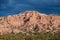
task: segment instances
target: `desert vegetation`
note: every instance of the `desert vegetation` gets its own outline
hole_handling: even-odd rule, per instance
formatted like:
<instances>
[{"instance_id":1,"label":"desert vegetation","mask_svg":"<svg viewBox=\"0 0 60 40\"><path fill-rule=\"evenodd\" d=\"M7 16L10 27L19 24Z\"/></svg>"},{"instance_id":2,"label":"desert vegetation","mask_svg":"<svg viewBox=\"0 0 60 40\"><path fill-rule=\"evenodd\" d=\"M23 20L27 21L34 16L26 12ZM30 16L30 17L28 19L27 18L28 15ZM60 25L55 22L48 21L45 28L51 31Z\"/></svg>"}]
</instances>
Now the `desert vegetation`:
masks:
<instances>
[{"instance_id":1,"label":"desert vegetation","mask_svg":"<svg viewBox=\"0 0 60 40\"><path fill-rule=\"evenodd\" d=\"M60 31L57 32L52 34L51 32L39 32L41 33L37 32L34 33L30 32L22 33L15 34L13 33L4 35L0 35L0 40L60 40Z\"/></svg>"}]
</instances>

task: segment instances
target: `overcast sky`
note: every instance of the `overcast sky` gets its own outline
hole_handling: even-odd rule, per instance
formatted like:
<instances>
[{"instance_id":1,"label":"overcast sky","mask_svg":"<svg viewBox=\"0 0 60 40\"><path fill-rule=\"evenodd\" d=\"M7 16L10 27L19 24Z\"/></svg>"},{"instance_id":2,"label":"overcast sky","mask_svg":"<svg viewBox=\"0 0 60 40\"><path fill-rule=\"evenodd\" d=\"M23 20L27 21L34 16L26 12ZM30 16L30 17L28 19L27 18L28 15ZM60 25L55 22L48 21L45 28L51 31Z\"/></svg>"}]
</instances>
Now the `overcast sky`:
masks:
<instances>
[{"instance_id":1,"label":"overcast sky","mask_svg":"<svg viewBox=\"0 0 60 40\"><path fill-rule=\"evenodd\" d=\"M58 13L59 15L60 11L60 0L0 0L0 15L7 15L17 13L28 10L33 10L31 9L35 10L40 11L38 12L49 13ZM7 14L4 14L5 13Z\"/></svg>"}]
</instances>

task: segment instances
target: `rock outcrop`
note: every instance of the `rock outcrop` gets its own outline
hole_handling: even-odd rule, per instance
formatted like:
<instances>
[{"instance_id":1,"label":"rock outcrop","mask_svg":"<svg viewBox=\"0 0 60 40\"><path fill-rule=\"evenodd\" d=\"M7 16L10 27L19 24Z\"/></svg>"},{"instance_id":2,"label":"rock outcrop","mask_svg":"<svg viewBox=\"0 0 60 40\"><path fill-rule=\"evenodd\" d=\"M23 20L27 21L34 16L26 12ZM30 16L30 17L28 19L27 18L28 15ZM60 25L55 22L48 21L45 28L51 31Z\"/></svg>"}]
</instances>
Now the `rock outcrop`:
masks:
<instances>
[{"instance_id":1,"label":"rock outcrop","mask_svg":"<svg viewBox=\"0 0 60 40\"><path fill-rule=\"evenodd\" d=\"M29 31L33 32L38 31L39 32L43 31L48 32L55 32L59 30L60 30L60 16L54 15L49 15L37 12L38 11L25 11L27 12L23 12L19 14L15 15L11 15L3 17L0 17L0 34L5 34L14 32L13 33L25 32L28 31L29 33Z\"/></svg>"}]
</instances>

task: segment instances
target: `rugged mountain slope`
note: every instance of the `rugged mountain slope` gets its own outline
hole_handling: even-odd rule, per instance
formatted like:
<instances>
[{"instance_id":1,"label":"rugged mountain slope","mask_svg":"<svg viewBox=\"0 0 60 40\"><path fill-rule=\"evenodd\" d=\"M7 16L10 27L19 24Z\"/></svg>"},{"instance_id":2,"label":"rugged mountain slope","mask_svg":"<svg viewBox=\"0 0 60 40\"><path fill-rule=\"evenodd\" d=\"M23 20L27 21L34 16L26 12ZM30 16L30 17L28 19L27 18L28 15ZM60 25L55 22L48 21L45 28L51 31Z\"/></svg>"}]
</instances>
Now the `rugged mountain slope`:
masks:
<instances>
[{"instance_id":1,"label":"rugged mountain slope","mask_svg":"<svg viewBox=\"0 0 60 40\"><path fill-rule=\"evenodd\" d=\"M25 11L27 12L23 12L19 14L15 15L11 15L3 17L0 17L0 33L2 34L13 33L11 32L16 33L28 31L34 32L35 31L41 32L42 31L51 32L55 32L59 30L60 30L60 16L54 15L48 15L41 13L40 13L36 11Z\"/></svg>"}]
</instances>

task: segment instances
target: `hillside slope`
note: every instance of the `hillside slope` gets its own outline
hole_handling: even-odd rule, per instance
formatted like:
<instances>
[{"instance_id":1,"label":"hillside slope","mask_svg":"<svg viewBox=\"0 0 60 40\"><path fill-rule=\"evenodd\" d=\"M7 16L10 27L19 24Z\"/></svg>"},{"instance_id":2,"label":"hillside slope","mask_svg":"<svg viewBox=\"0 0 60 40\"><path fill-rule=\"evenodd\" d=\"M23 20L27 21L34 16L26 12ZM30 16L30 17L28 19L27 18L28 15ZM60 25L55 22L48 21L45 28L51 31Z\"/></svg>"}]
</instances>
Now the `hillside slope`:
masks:
<instances>
[{"instance_id":1,"label":"hillside slope","mask_svg":"<svg viewBox=\"0 0 60 40\"><path fill-rule=\"evenodd\" d=\"M2 34L13 33L11 32L16 33L29 31L28 32L30 31L33 32L38 31L39 32L43 31L48 32L55 32L59 30L60 30L60 16L54 15L49 15L37 12L38 11L27 11L23 12L19 14L6 16L4 17L0 17L0 33Z\"/></svg>"}]
</instances>

